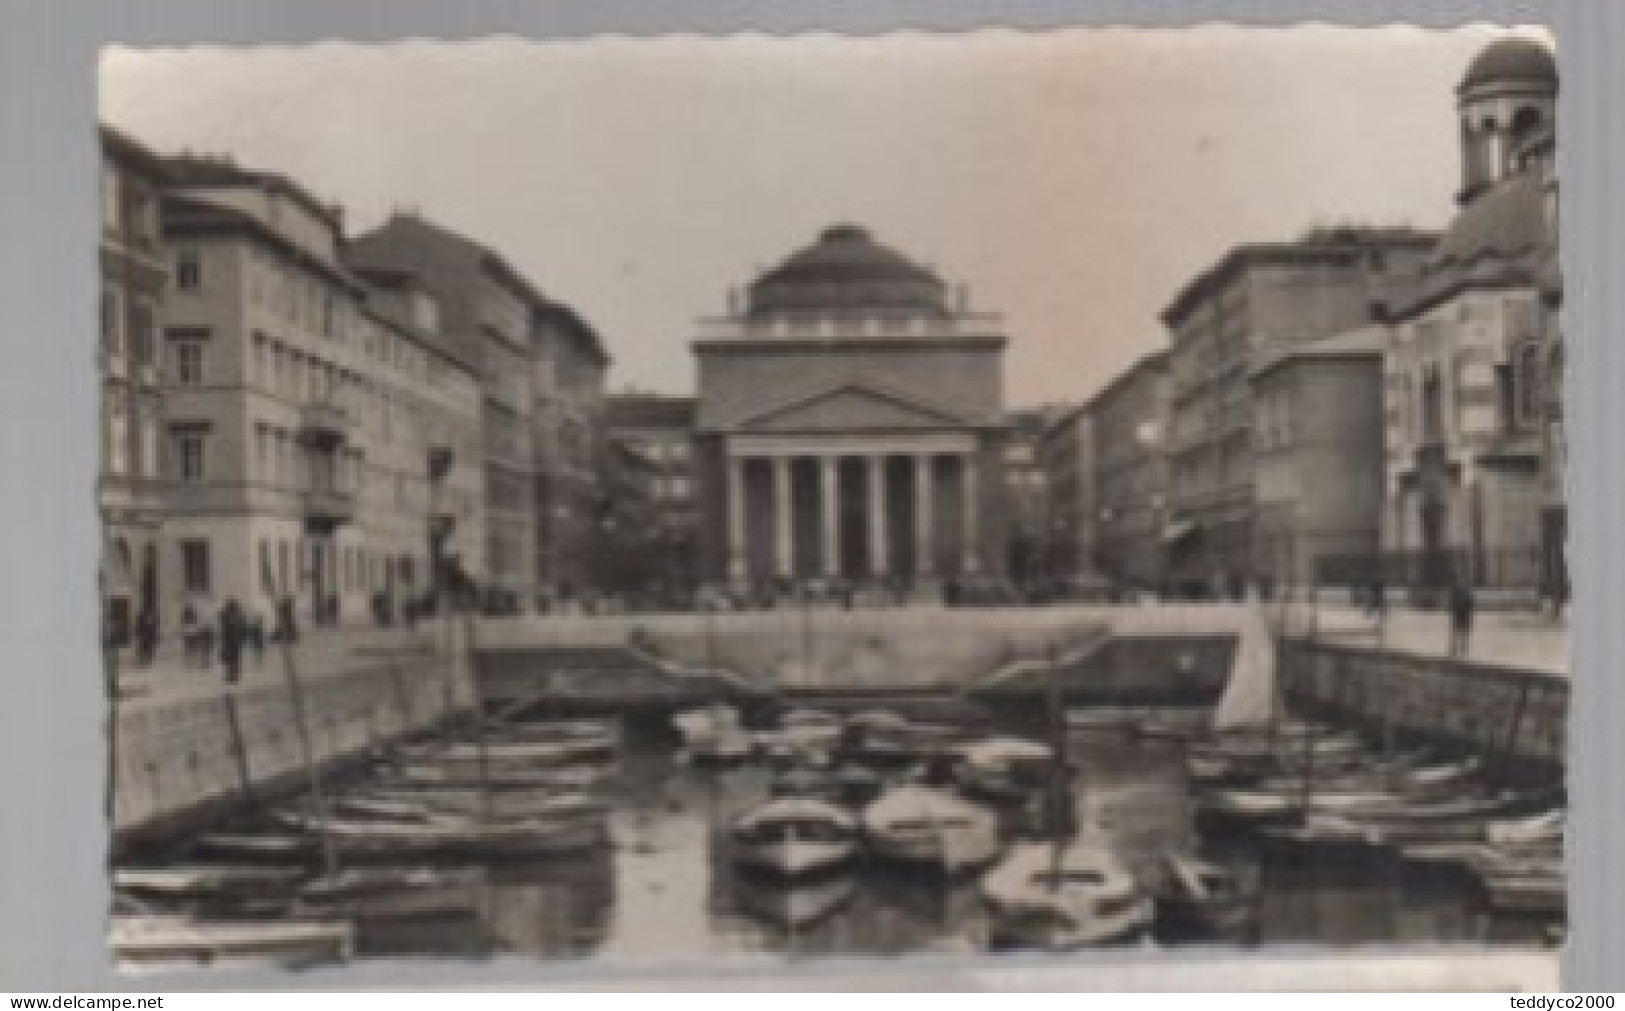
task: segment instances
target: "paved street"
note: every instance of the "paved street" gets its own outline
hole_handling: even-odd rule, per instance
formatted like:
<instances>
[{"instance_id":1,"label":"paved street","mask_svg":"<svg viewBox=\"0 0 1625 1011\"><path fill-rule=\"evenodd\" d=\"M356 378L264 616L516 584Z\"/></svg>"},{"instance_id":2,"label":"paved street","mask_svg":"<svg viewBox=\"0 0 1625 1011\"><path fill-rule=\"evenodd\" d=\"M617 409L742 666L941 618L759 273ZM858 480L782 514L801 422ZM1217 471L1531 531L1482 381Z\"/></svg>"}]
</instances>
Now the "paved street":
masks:
<instances>
[{"instance_id":1,"label":"paved street","mask_svg":"<svg viewBox=\"0 0 1625 1011\"><path fill-rule=\"evenodd\" d=\"M381 628L371 625L350 625L304 629L294 651L297 670L303 678L321 678L379 663L384 654L443 649L447 639L446 626L434 622L414 628ZM224 684L224 672L217 654L206 668L187 661L178 642L165 645L151 666L120 668L119 681L126 700L172 700L189 696L206 696L218 693ZM284 677L280 646L268 643L262 656L245 649L240 689L266 682L280 682Z\"/></svg>"},{"instance_id":2,"label":"paved street","mask_svg":"<svg viewBox=\"0 0 1625 1011\"><path fill-rule=\"evenodd\" d=\"M1545 614L1522 611L1514 612L1487 612L1476 615L1466 658L1475 661L1569 676L1571 667L1568 620L1557 621ZM1312 624L1307 623L1307 614L1297 616L1294 631L1303 634L1309 630L1325 641L1372 648L1387 648L1399 653L1444 657L1448 652L1448 617L1444 611L1390 609L1380 631L1374 618L1359 608L1321 605Z\"/></svg>"}]
</instances>

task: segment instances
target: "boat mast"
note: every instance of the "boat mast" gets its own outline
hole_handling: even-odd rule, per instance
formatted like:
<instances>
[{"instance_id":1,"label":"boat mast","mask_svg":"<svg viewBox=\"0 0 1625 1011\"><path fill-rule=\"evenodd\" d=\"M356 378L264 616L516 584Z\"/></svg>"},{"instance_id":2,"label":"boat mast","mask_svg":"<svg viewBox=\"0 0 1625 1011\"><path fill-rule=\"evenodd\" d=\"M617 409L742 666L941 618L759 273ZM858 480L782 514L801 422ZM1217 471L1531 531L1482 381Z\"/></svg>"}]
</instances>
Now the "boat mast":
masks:
<instances>
[{"instance_id":1,"label":"boat mast","mask_svg":"<svg viewBox=\"0 0 1625 1011\"><path fill-rule=\"evenodd\" d=\"M1051 770L1045 828L1052 842L1052 860L1051 891L1059 888L1061 855L1066 841L1076 829L1071 808L1070 785L1067 780L1068 766L1066 732L1062 693L1059 653L1057 645L1053 642L1048 645L1047 713L1051 752Z\"/></svg>"},{"instance_id":2,"label":"boat mast","mask_svg":"<svg viewBox=\"0 0 1625 1011\"><path fill-rule=\"evenodd\" d=\"M489 751L486 730L486 708L482 684L475 666L476 656L475 643L476 625L472 611L464 613L464 640L466 667L468 671L473 712L473 723L477 752L482 814L487 824L493 820Z\"/></svg>"},{"instance_id":3,"label":"boat mast","mask_svg":"<svg viewBox=\"0 0 1625 1011\"><path fill-rule=\"evenodd\" d=\"M314 758L308 722L308 714L301 680L297 671L291 632L285 629L281 639L281 652L284 677L294 712L294 719L310 795L320 827L317 833L321 844L324 869L327 876L335 876L339 869L336 847L331 836L330 812L320 771Z\"/></svg>"}]
</instances>

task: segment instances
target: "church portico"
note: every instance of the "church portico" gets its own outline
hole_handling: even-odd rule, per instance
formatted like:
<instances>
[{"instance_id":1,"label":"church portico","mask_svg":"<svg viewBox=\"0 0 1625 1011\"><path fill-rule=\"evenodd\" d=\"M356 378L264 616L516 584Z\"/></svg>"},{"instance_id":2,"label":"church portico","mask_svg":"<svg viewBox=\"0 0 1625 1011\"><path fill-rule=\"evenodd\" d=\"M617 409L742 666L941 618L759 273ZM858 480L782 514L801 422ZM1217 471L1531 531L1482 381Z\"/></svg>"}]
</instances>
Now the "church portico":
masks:
<instances>
[{"instance_id":1,"label":"church portico","mask_svg":"<svg viewBox=\"0 0 1625 1011\"><path fill-rule=\"evenodd\" d=\"M977 440L973 433L917 436L814 438L736 436L725 441L729 581L740 586L771 580L851 582L864 580L929 585L942 579L974 575L980 571L979 495Z\"/></svg>"}]
</instances>

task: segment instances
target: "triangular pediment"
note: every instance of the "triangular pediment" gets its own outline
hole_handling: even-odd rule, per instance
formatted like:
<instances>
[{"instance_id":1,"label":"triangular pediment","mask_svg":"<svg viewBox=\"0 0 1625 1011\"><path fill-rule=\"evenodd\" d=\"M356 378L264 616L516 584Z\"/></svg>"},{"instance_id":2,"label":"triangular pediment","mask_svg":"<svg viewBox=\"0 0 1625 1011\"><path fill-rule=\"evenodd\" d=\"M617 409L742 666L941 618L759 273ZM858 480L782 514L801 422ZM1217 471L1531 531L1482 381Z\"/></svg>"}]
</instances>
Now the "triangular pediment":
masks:
<instances>
[{"instance_id":1,"label":"triangular pediment","mask_svg":"<svg viewBox=\"0 0 1625 1011\"><path fill-rule=\"evenodd\" d=\"M778 405L744 420L741 430L764 432L835 432L855 430L936 430L965 427L972 424L970 420L942 407L861 381L849 381Z\"/></svg>"}]
</instances>

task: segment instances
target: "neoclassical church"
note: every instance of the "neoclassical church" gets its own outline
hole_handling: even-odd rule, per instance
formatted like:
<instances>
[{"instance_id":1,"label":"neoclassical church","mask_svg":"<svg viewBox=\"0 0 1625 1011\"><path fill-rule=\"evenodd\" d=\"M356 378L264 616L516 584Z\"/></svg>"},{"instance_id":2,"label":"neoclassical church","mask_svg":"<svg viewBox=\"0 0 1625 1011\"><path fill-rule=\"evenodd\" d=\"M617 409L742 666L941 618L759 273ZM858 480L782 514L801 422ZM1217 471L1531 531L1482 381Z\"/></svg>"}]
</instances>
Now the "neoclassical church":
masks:
<instances>
[{"instance_id":1,"label":"neoclassical church","mask_svg":"<svg viewBox=\"0 0 1625 1011\"><path fill-rule=\"evenodd\" d=\"M967 311L963 291L954 292L935 274L876 241L861 226L838 224L752 282L725 316L702 321L702 335L693 345L699 371L695 470L700 498L702 567L707 583L739 592L784 594L810 589L882 587L920 599L1002 577L1005 560L1003 353L1007 342L997 316Z\"/></svg>"},{"instance_id":2,"label":"neoclassical church","mask_svg":"<svg viewBox=\"0 0 1625 1011\"><path fill-rule=\"evenodd\" d=\"M1387 352L1387 514L1382 525L1385 548L1417 556L1425 584L1465 577L1484 587L1560 592L1567 585L1565 479L1561 386L1563 345L1559 322L1562 288L1559 275L1555 138L1558 73L1551 51L1534 41L1508 39L1491 44L1471 62L1457 91L1462 163L1459 211L1425 263L1420 297L1396 315Z\"/></svg>"}]
</instances>

